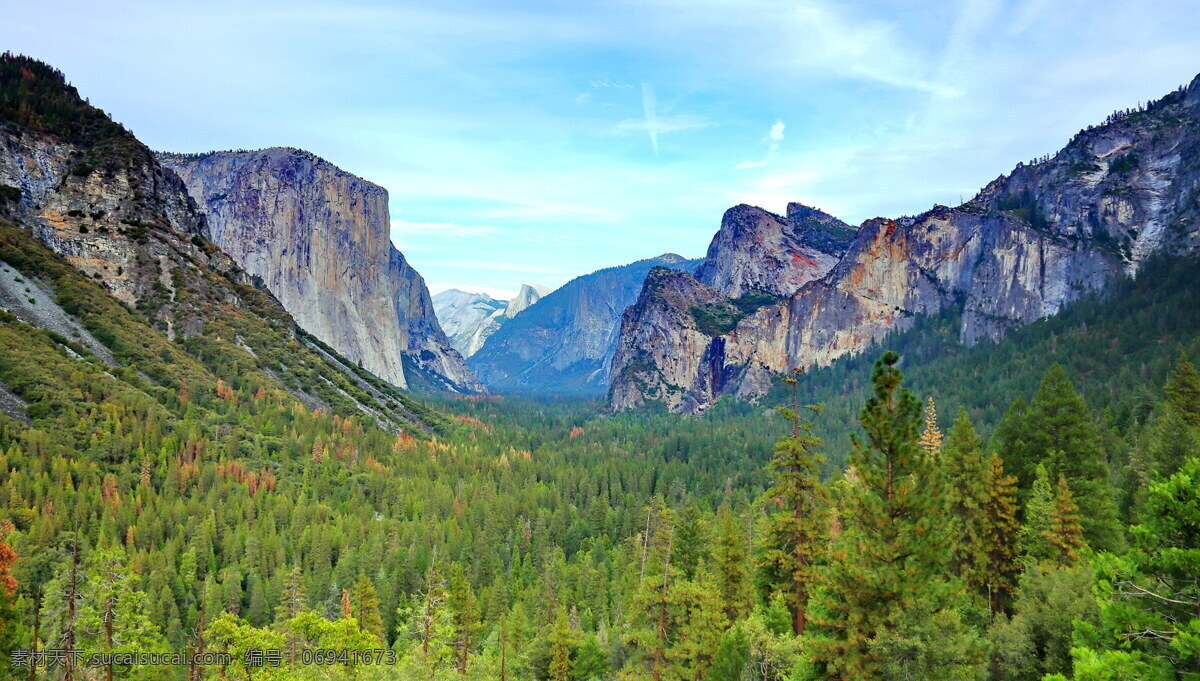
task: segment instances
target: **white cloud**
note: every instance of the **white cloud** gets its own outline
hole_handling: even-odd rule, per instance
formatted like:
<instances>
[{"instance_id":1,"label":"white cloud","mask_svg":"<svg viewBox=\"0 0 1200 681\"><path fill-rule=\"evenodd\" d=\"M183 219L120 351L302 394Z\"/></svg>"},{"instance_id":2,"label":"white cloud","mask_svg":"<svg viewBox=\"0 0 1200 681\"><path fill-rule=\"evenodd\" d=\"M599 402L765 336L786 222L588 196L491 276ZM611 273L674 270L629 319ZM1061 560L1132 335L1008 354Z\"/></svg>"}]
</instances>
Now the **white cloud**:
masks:
<instances>
[{"instance_id":1,"label":"white cloud","mask_svg":"<svg viewBox=\"0 0 1200 681\"><path fill-rule=\"evenodd\" d=\"M612 131L617 134L644 133L650 133L654 136L671 133L702 130L713 126L712 122L698 116L682 114L669 116L656 116L652 122L646 119L627 119L620 121L612 127Z\"/></svg>"},{"instance_id":2,"label":"white cloud","mask_svg":"<svg viewBox=\"0 0 1200 681\"><path fill-rule=\"evenodd\" d=\"M763 141L768 144L766 155L762 160L753 162L749 161L743 161L734 167L739 170L765 167L774 159L784 138L785 124L782 120L777 120L771 127Z\"/></svg>"},{"instance_id":3,"label":"white cloud","mask_svg":"<svg viewBox=\"0 0 1200 681\"><path fill-rule=\"evenodd\" d=\"M602 79L589 81L589 85L595 89L631 89L635 87L633 84L623 82L615 81L606 78Z\"/></svg>"}]
</instances>

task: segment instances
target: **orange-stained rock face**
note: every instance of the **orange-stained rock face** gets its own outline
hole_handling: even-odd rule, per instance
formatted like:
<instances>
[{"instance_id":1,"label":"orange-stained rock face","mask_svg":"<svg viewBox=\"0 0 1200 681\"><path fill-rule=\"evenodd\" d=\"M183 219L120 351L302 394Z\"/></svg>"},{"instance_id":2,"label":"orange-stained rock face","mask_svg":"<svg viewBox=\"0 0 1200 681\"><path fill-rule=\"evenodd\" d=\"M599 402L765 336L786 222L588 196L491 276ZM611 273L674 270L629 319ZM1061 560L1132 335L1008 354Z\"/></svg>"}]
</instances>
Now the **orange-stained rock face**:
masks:
<instances>
[{"instance_id":1,"label":"orange-stained rock face","mask_svg":"<svg viewBox=\"0 0 1200 681\"><path fill-rule=\"evenodd\" d=\"M847 247L821 248L820 229L805 232L793 226L807 219L828 229L832 217L794 203L786 219L747 205L730 208L695 279L681 274L647 285L637 303L626 312L611 373L610 402L620 410L657 398L675 411L701 412L724 394L755 400L770 388L774 377L792 367L825 366L840 356L867 351L890 332L910 326L914 317L957 306L963 312L959 338L968 345L1058 312L1066 304L1124 274L1134 274L1152 253L1200 251L1200 205L1194 199L1200 175L1200 76L1184 91L1170 95L1148 111L1082 132L1057 155L1036 165L1022 165L988 185L975 199L956 208L938 206L916 217L867 220ZM698 339L693 297L716 310L753 289L787 297L751 312L737 311L733 329ZM830 260L810 256L807 247L838 255Z\"/></svg>"}]
</instances>

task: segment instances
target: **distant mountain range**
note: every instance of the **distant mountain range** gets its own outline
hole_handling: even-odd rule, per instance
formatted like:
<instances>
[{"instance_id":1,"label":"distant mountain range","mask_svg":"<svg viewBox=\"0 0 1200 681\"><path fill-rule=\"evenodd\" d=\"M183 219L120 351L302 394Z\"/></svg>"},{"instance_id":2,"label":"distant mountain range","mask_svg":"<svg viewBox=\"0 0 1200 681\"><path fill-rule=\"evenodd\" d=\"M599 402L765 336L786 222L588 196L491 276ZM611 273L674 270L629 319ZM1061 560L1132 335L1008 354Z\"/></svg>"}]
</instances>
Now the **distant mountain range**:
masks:
<instances>
[{"instance_id":1,"label":"distant mountain range","mask_svg":"<svg viewBox=\"0 0 1200 681\"><path fill-rule=\"evenodd\" d=\"M540 300L550 289L537 285L523 284L515 297L506 301L498 300L484 293L475 293L454 289L441 292L432 297L435 313L442 327L454 348L464 357L470 357L482 347L485 340L489 337L505 322Z\"/></svg>"},{"instance_id":2,"label":"distant mountain range","mask_svg":"<svg viewBox=\"0 0 1200 681\"><path fill-rule=\"evenodd\" d=\"M608 382L608 370L616 344L620 318L624 309L635 301L648 272L656 267L690 271L700 263L671 253L621 266L608 268L576 278L549 294L501 326L484 341L482 347L468 358L468 364L491 390L505 392L553 394L603 394Z\"/></svg>"}]
</instances>

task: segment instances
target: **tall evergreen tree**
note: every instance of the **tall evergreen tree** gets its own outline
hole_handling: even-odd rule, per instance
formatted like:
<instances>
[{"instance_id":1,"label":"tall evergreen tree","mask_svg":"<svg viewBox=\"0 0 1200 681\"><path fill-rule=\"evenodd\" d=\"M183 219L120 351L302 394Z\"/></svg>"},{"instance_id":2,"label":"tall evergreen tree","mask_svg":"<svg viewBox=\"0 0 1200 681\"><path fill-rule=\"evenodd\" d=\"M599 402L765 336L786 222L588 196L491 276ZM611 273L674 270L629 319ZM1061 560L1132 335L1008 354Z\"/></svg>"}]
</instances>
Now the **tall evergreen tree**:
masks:
<instances>
[{"instance_id":1,"label":"tall evergreen tree","mask_svg":"<svg viewBox=\"0 0 1200 681\"><path fill-rule=\"evenodd\" d=\"M565 606L560 606L550 633L550 662L546 677L550 681L572 681L572 649L574 642Z\"/></svg>"},{"instance_id":2,"label":"tall evergreen tree","mask_svg":"<svg viewBox=\"0 0 1200 681\"><path fill-rule=\"evenodd\" d=\"M1156 681L1200 678L1200 546L1200 457L1189 458L1179 472L1150 486L1140 524L1132 528L1133 549L1122 557L1100 556L1096 587L1103 600L1100 626L1079 628L1074 669L1076 679L1107 681L1122 678Z\"/></svg>"},{"instance_id":3,"label":"tall evergreen tree","mask_svg":"<svg viewBox=\"0 0 1200 681\"><path fill-rule=\"evenodd\" d=\"M827 490L819 480L820 468L823 459L817 451L822 442L813 432L813 424L803 419L802 409L819 414L822 405L800 406L798 392L794 392L792 406L777 409L791 424L791 432L777 443L774 455L767 467L773 483L763 497L769 513L763 539L764 565L770 571L774 587L784 594L791 608L793 633L803 635L807 622L808 602L816 576L816 568L823 541L824 519L829 503ZM796 376L789 378L794 391L798 390Z\"/></svg>"},{"instance_id":4,"label":"tall evergreen tree","mask_svg":"<svg viewBox=\"0 0 1200 681\"><path fill-rule=\"evenodd\" d=\"M1164 388L1164 393L1169 404L1180 413L1184 421L1193 428L1200 428L1200 375L1189 360L1186 354L1181 354L1171 372Z\"/></svg>"},{"instance_id":5,"label":"tall evergreen tree","mask_svg":"<svg viewBox=\"0 0 1200 681\"><path fill-rule=\"evenodd\" d=\"M1024 523L1018 535L1018 550L1026 563L1035 563L1052 559L1055 555L1055 548L1050 539L1051 519L1054 503L1054 491L1051 485L1048 470L1044 464L1038 464L1024 512Z\"/></svg>"},{"instance_id":6,"label":"tall evergreen tree","mask_svg":"<svg viewBox=\"0 0 1200 681\"><path fill-rule=\"evenodd\" d=\"M724 614L719 594L712 586L712 579L706 570L701 570L694 580L679 582L672 595L675 615L680 621L677 640L669 652L674 676L682 681L705 681L729 623Z\"/></svg>"},{"instance_id":7,"label":"tall evergreen tree","mask_svg":"<svg viewBox=\"0 0 1200 681\"><path fill-rule=\"evenodd\" d=\"M987 478L988 464L983 451L983 444L965 411L961 409L941 450L936 469L943 477L941 489L944 493L950 520L953 524L952 564L957 575L979 593L986 593L988 580L989 546L987 542L988 520L985 509L990 491Z\"/></svg>"},{"instance_id":8,"label":"tall evergreen tree","mask_svg":"<svg viewBox=\"0 0 1200 681\"><path fill-rule=\"evenodd\" d=\"M1089 544L1099 549L1108 550L1120 548L1123 540L1117 518L1115 491L1109 477L1109 469L1099 432L1081 395L1073 387L1064 369L1055 363L1046 373L1034 399L1020 423L1011 423L1012 409L998 432L1000 451L1007 465L1023 487L1031 485L1037 463L1045 463L1054 477L1065 475L1080 505L1085 537Z\"/></svg>"},{"instance_id":9,"label":"tall evergreen tree","mask_svg":"<svg viewBox=\"0 0 1200 681\"><path fill-rule=\"evenodd\" d=\"M381 643L385 642L382 617L379 600L374 584L366 575L362 575L355 584L351 597L352 614L361 628L375 636Z\"/></svg>"},{"instance_id":10,"label":"tall evergreen tree","mask_svg":"<svg viewBox=\"0 0 1200 681\"><path fill-rule=\"evenodd\" d=\"M1020 526L1017 520L1019 505L1016 489L1016 478L1005 473L1002 459L994 452L990 457L985 479L986 493L983 507L984 523L981 537L986 556L984 585L988 594L988 600L992 613L1003 611L1015 586L1019 571L1016 555Z\"/></svg>"},{"instance_id":11,"label":"tall evergreen tree","mask_svg":"<svg viewBox=\"0 0 1200 681\"><path fill-rule=\"evenodd\" d=\"M1060 476L1049 520L1049 526L1046 535L1055 550L1055 557L1059 564L1065 566L1073 565L1079 557L1078 552L1084 545L1083 534L1078 509L1065 477Z\"/></svg>"},{"instance_id":12,"label":"tall evergreen tree","mask_svg":"<svg viewBox=\"0 0 1200 681\"><path fill-rule=\"evenodd\" d=\"M727 506L723 506L717 516L717 535L713 551L712 573L718 587L725 614L730 621L738 621L748 614L750 609L750 599L747 562L746 539L737 518Z\"/></svg>"},{"instance_id":13,"label":"tall evergreen tree","mask_svg":"<svg viewBox=\"0 0 1200 681\"><path fill-rule=\"evenodd\" d=\"M951 554L944 509L930 459L919 446L920 404L902 385L898 354L886 352L876 364L872 377L874 390L860 416L865 439L855 437L851 460L857 479L847 486L842 518L843 528L832 554L823 595L821 625L830 635L818 644L819 654L842 680L880 678L891 666L887 655L902 643L889 638L897 625L925 618L953 618L947 615L957 604L957 588L944 571ZM943 668L947 678L953 670L978 664L958 656Z\"/></svg>"},{"instance_id":14,"label":"tall evergreen tree","mask_svg":"<svg viewBox=\"0 0 1200 681\"><path fill-rule=\"evenodd\" d=\"M110 654L142 652L151 653L167 651L167 644L161 632L148 616L148 600L145 593L137 588L136 578L127 567L123 549L119 546L95 549L89 559L78 617L79 644L84 652ZM139 666L131 678L148 678L159 669L143 669ZM115 677L115 666L110 659L105 666L105 680L112 681Z\"/></svg>"}]
</instances>

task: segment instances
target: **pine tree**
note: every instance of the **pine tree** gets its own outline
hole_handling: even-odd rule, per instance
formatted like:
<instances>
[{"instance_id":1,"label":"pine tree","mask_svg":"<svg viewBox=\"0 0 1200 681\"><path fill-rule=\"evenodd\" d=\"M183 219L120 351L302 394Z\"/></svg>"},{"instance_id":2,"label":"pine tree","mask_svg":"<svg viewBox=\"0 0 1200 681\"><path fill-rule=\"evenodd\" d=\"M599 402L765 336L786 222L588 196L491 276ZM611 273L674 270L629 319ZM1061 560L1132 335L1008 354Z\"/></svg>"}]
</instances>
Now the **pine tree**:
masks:
<instances>
[{"instance_id":1,"label":"pine tree","mask_svg":"<svg viewBox=\"0 0 1200 681\"><path fill-rule=\"evenodd\" d=\"M1188 457L1200 448L1200 377L1186 355L1181 355L1167 380L1164 390L1164 401L1158 405L1146 430L1140 438L1134 456L1134 470L1142 487L1146 487L1156 475L1166 478L1178 471Z\"/></svg>"},{"instance_id":2,"label":"pine tree","mask_svg":"<svg viewBox=\"0 0 1200 681\"><path fill-rule=\"evenodd\" d=\"M1178 473L1150 485L1139 524L1131 528L1133 549L1121 557L1104 557L1099 563L1096 587L1103 601L1099 628L1077 629L1077 647L1073 651L1075 679L1144 679L1148 681L1192 679L1200 674L1200 547L1200 458L1189 458Z\"/></svg>"},{"instance_id":3,"label":"pine tree","mask_svg":"<svg viewBox=\"0 0 1200 681\"><path fill-rule=\"evenodd\" d=\"M385 642L383 623L378 596L373 582L364 574L358 580L355 585L351 596L352 612L361 629L374 635L381 643Z\"/></svg>"},{"instance_id":4,"label":"pine tree","mask_svg":"<svg viewBox=\"0 0 1200 681\"><path fill-rule=\"evenodd\" d=\"M1200 428L1200 375L1189 360L1186 354L1181 354L1168 378L1164 391L1167 401L1182 417L1185 422L1192 428Z\"/></svg>"},{"instance_id":5,"label":"pine tree","mask_svg":"<svg viewBox=\"0 0 1200 681\"><path fill-rule=\"evenodd\" d=\"M691 579L695 574L697 567L709 558L708 535L703 513L695 501L689 501L680 511L676 525L676 539L672 561L685 579Z\"/></svg>"},{"instance_id":6,"label":"pine tree","mask_svg":"<svg viewBox=\"0 0 1200 681\"><path fill-rule=\"evenodd\" d=\"M279 604L276 609L276 621L286 621L308 609L307 594L301 569L298 564L284 576L283 589Z\"/></svg>"},{"instance_id":7,"label":"pine tree","mask_svg":"<svg viewBox=\"0 0 1200 681\"><path fill-rule=\"evenodd\" d=\"M706 679L729 623L724 614L718 592L712 588L712 578L703 568L694 580L679 582L672 595L675 615L680 621L676 642L669 652L672 669L676 678L691 681L702 681Z\"/></svg>"},{"instance_id":8,"label":"pine tree","mask_svg":"<svg viewBox=\"0 0 1200 681\"><path fill-rule=\"evenodd\" d=\"M1066 566L1073 565L1078 557L1078 551L1084 546L1083 535L1078 509L1065 477L1060 476L1049 519L1049 525L1045 535L1055 550L1055 556L1060 565Z\"/></svg>"},{"instance_id":9,"label":"pine tree","mask_svg":"<svg viewBox=\"0 0 1200 681\"><path fill-rule=\"evenodd\" d=\"M938 427L935 402L933 397L929 397L923 411L924 428L921 434L920 444L929 456L935 456L941 449L943 440L943 436Z\"/></svg>"},{"instance_id":10,"label":"pine tree","mask_svg":"<svg viewBox=\"0 0 1200 681\"><path fill-rule=\"evenodd\" d=\"M78 630L83 651L108 654L142 652L166 652L167 644L158 628L147 615L148 601L146 594L137 588L136 578L126 566L123 548L115 547L94 549L86 573L86 583L78 614ZM105 667L105 678L110 681L114 678L114 666L110 661Z\"/></svg>"},{"instance_id":11,"label":"pine tree","mask_svg":"<svg viewBox=\"0 0 1200 681\"><path fill-rule=\"evenodd\" d=\"M741 530L738 520L726 505L718 513L718 532L713 554L713 570L726 616L731 621L738 621L748 614L750 609L750 598L747 565L746 538Z\"/></svg>"},{"instance_id":12,"label":"pine tree","mask_svg":"<svg viewBox=\"0 0 1200 681\"><path fill-rule=\"evenodd\" d=\"M301 568L297 565L284 576L283 589L279 604L276 608L276 623L287 627L289 622L308 609L306 591ZM299 649L300 641L296 633L288 626L287 647L289 663L294 664Z\"/></svg>"},{"instance_id":13,"label":"pine tree","mask_svg":"<svg viewBox=\"0 0 1200 681\"><path fill-rule=\"evenodd\" d=\"M572 649L574 642L565 607L560 606L549 638L551 654L547 677L550 681L570 681L572 669Z\"/></svg>"},{"instance_id":14,"label":"pine tree","mask_svg":"<svg viewBox=\"0 0 1200 681\"><path fill-rule=\"evenodd\" d=\"M447 606L450 610L454 639L453 645L456 651L455 667L462 676L467 673L475 634L479 625L477 621L479 607L475 600L471 587L461 566L455 563L451 567L448 585Z\"/></svg>"},{"instance_id":15,"label":"pine tree","mask_svg":"<svg viewBox=\"0 0 1200 681\"><path fill-rule=\"evenodd\" d=\"M953 523L953 541L952 564L957 575L978 593L986 593L988 577L987 517L984 509L988 498L987 471L989 466L983 451L983 444L965 411L960 410L939 457L937 470L943 477L941 489L945 491L949 518Z\"/></svg>"},{"instance_id":16,"label":"pine tree","mask_svg":"<svg viewBox=\"0 0 1200 681\"><path fill-rule=\"evenodd\" d=\"M1064 369L1056 363L1046 373L1034 399L1021 424L1003 424L1005 433L1000 450L1009 469L1023 487L1031 484L1037 463L1045 463L1052 474L1065 476L1080 505L1085 537L1089 544L1101 550L1119 549L1123 541L1118 523L1114 489L1109 478L1109 471L1099 432L1083 399L1072 385Z\"/></svg>"},{"instance_id":17,"label":"pine tree","mask_svg":"<svg viewBox=\"0 0 1200 681\"><path fill-rule=\"evenodd\" d=\"M400 626L398 642L402 650L407 650L410 665L427 678L439 678L446 669L452 667L455 656L453 645L454 636L452 615L446 605L448 597L446 583L439 560L435 557L423 576L421 591L415 594L398 611Z\"/></svg>"},{"instance_id":18,"label":"pine tree","mask_svg":"<svg viewBox=\"0 0 1200 681\"><path fill-rule=\"evenodd\" d=\"M820 468L823 458L816 452L822 442L813 432L813 424L802 419L802 408L820 414L821 405L799 405L797 374L787 379L794 389L792 407L777 409L791 424L791 432L777 443L774 456L767 466L774 482L763 497L769 511L763 542L765 567L770 570L772 586L786 595L792 614L793 633L803 635L807 623L808 602L816 576L816 567L822 544L823 519L829 503L827 490L819 481Z\"/></svg>"},{"instance_id":19,"label":"pine tree","mask_svg":"<svg viewBox=\"0 0 1200 681\"><path fill-rule=\"evenodd\" d=\"M1054 491L1049 480L1049 474L1044 464L1038 464L1024 513L1025 521L1018 535L1018 550L1027 563L1035 563L1054 558L1055 548L1050 541L1051 518L1054 504Z\"/></svg>"},{"instance_id":20,"label":"pine tree","mask_svg":"<svg viewBox=\"0 0 1200 681\"><path fill-rule=\"evenodd\" d=\"M898 354L886 352L876 364L872 377L874 391L860 415L866 439L856 436L850 460L857 479L846 486L841 534L832 553L822 603L821 625L830 633L827 639L818 642L818 653L842 679L880 678L889 660L886 653L900 643L886 639L895 625L921 617L942 618L956 606L956 588L944 571L951 549L944 511L931 461L919 445L920 405L910 392L902 388ZM969 660L957 658L942 670L948 678L957 668L976 664Z\"/></svg>"},{"instance_id":21,"label":"pine tree","mask_svg":"<svg viewBox=\"0 0 1200 681\"><path fill-rule=\"evenodd\" d=\"M1017 544L1020 527L1017 518L1019 507L1016 488L1016 478L1005 473L1002 459L994 452L990 458L985 480L987 492L982 510L985 520L981 537L986 553L986 560L984 585L987 591L991 612L998 613L1005 609L1008 600L1015 587L1020 570L1016 557Z\"/></svg>"}]
</instances>

